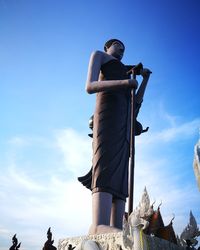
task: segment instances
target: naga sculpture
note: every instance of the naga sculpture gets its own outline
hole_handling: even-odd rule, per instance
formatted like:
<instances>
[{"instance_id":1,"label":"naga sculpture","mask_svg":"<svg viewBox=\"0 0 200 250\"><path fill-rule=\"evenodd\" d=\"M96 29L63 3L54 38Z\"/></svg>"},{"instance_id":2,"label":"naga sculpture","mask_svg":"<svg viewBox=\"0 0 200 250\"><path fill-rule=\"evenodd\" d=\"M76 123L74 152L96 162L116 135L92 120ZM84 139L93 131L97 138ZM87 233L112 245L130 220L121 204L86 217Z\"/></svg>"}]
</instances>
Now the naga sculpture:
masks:
<instances>
[{"instance_id":1,"label":"naga sculpture","mask_svg":"<svg viewBox=\"0 0 200 250\"><path fill-rule=\"evenodd\" d=\"M196 246L198 242L196 238L199 236L200 236L200 231L197 225L196 219L195 218L191 210L190 213L190 217L188 225L187 225L183 231L180 236L180 241L182 246L183 245L185 247L189 245L192 247L194 247Z\"/></svg>"},{"instance_id":2,"label":"naga sculpture","mask_svg":"<svg viewBox=\"0 0 200 250\"><path fill-rule=\"evenodd\" d=\"M166 226L164 225L160 211L160 205L157 210L158 211L154 211L153 204L151 206L149 196L145 187L141 200L136 208L130 215L126 220L124 215L123 224L123 231L116 233L109 233L93 235L89 235L85 237L81 238L79 237L61 241L58 250L64 250L69 249L70 245L76 246L74 250L159 250L163 249L168 250L181 250L185 249L181 246L176 244L172 244L174 239L175 235L172 225L173 218L170 223ZM155 231L149 235L143 232L145 231L149 232L153 227ZM152 220L152 215L154 219L154 227L151 226ZM155 233L160 234L159 238L155 237ZM155 223L156 218L159 220Z\"/></svg>"},{"instance_id":3,"label":"naga sculpture","mask_svg":"<svg viewBox=\"0 0 200 250\"><path fill-rule=\"evenodd\" d=\"M11 250L18 250L20 248L21 244L21 241L18 245L18 239L16 238L16 234L12 237L12 241L13 245L8 249Z\"/></svg>"},{"instance_id":4,"label":"naga sculpture","mask_svg":"<svg viewBox=\"0 0 200 250\"><path fill-rule=\"evenodd\" d=\"M47 239L48 239L45 243L43 249L44 250L57 250L57 249L54 245L53 247L54 240L52 240L52 238L51 227L50 227L47 232Z\"/></svg>"}]
</instances>

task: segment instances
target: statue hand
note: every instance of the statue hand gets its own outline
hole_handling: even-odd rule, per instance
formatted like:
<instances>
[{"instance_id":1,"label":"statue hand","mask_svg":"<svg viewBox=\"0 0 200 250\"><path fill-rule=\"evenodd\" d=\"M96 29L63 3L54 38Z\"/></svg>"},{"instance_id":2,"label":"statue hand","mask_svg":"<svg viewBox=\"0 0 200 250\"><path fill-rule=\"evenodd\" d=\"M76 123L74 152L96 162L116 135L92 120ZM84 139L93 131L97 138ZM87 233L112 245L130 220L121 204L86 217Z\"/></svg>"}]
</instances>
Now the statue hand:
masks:
<instances>
[{"instance_id":1,"label":"statue hand","mask_svg":"<svg viewBox=\"0 0 200 250\"><path fill-rule=\"evenodd\" d=\"M133 79L129 79L129 84L131 89L135 88L136 90L138 86L138 84L137 80Z\"/></svg>"},{"instance_id":2,"label":"statue hand","mask_svg":"<svg viewBox=\"0 0 200 250\"><path fill-rule=\"evenodd\" d=\"M143 78L149 78L150 74L152 73L149 69L145 68L141 70L141 76L143 76Z\"/></svg>"}]
</instances>

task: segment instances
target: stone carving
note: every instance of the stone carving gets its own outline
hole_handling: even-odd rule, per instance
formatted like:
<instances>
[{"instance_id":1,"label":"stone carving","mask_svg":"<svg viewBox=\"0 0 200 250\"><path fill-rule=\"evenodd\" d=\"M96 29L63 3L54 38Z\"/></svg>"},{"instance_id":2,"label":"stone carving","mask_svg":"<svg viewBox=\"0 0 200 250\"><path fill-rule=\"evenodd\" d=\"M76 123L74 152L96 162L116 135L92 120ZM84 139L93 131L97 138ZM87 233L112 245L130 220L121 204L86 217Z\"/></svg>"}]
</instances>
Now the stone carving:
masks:
<instances>
[{"instance_id":1,"label":"stone carving","mask_svg":"<svg viewBox=\"0 0 200 250\"><path fill-rule=\"evenodd\" d=\"M174 216L172 219L169 224L165 227L160 211L160 207L162 203L158 206L157 210L155 211L153 207L154 203L150 206L150 200L146 189L145 187L144 191L141 202L140 202L138 207L137 209L134 213L138 216L138 220L143 221L144 228L142 229L146 236L147 235L152 235L169 241L177 245L177 241L175 233L172 224L173 226L172 220L173 222Z\"/></svg>"},{"instance_id":2,"label":"stone carving","mask_svg":"<svg viewBox=\"0 0 200 250\"><path fill-rule=\"evenodd\" d=\"M187 247L185 246L194 247L196 246L198 242L196 238L199 236L200 236L200 231L198 227L197 228L197 223L195 218L192 213L192 211L190 211L190 217L189 222L185 229L183 231L180 236L180 239L181 245Z\"/></svg>"},{"instance_id":3,"label":"stone carving","mask_svg":"<svg viewBox=\"0 0 200 250\"><path fill-rule=\"evenodd\" d=\"M193 167L194 171L197 181L199 189L200 191L200 138L198 142L195 146L194 149L194 156ZM200 130L199 131L200 133Z\"/></svg>"},{"instance_id":4,"label":"stone carving","mask_svg":"<svg viewBox=\"0 0 200 250\"><path fill-rule=\"evenodd\" d=\"M16 233L12 238L12 243L13 245L8 249L11 250L18 250L20 248L21 244L21 241L18 245L18 239L16 237Z\"/></svg>"},{"instance_id":5,"label":"stone carving","mask_svg":"<svg viewBox=\"0 0 200 250\"><path fill-rule=\"evenodd\" d=\"M123 245L125 248L126 249L132 249L133 247L133 241L131 229L130 223L127 221L125 217L124 216L123 225L123 230L122 234L123 240Z\"/></svg>"},{"instance_id":6,"label":"stone carving","mask_svg":"<svg viewBox=\"0 0 200 250\"><path fill-rule=\"evenodd\" d=\"M140 216L141 217L147 220L148 220L153 213L154 212L153 207L153 203L151 206L150 203L150 199L146 188L145 186L141 200L138 206L137 210L139 210Z\"/></svg>"},{"instance_id":7,"label":"stone carving","mask_svg":"<svg viewBox=\"0 0 200 250\"><path fill-rule=\"evenodd\" d=\"M74 246L76 246L75 250L88 250L89 246L91 250L120 250L120 246L123 249L122 247L123 245L122 233L107 233L107 234L87 235L88 236L77 237L66 239L60 240L58 246L58 250L68 250L68 248L70 244Z\"/></svg>"},{"instance_id":8,"label":"stone carving","mask_svg":"<svg viewBox=\"0 0 200 250\"><path fill-rule=\"evenodd\" d=\"M165 226L164 225L160 211L161 203L156 211L154 211L153 207L150 203L149 195L148 194L146 188L145 188L143 193L142 198L138 206L129 217L128 222L130 229L125 228L127 232L132 232L128 236L128 241L132 241L133 248L129 248L135 250L157 249L181 249L177 244L175 233L172 226L173 217L169 225ZM127 244L127 240L124 236L124 245ZM171 244L170 242L175 243ZM146 232L147 234L143 233Z\"/></svg>"},{"instance_id":9,"label":"stone carving","mask_svg":"<svg viewBox=\"0 0 200 250\"><path fill-rule=\"evenodd\" d=\"M160 207L162 203L158 206L158 207L156 211L154 211L154 209L152 214L148 220L149 221L149 225L148 228L145 229L144 232L149 235L153 235L156 236L156 234L159 228L160 228L164 227L164 223L160 212ZM153 207L151 208L153 209Z\"/></svg>"},{"instance_id":10,"label":"stone carving","mask_svg":"<svg viewBox=\"0 0 200 250\"><path fill-rule=\"evenodd\" d=\"M131 235L128 237L132 239L133 249L138 249L136 250L142 249L146 250L147 248L147 243L144 235L143 230L147 228L149 224L148 220L153 213L153 210L151 204L150 206L150 201L149 196L145 187L142 197L142 198L138 206L131 214L128 219L128 223L130 228L129 232L130 230Z\"/></svg>"},{"instance_id":11,"label":"stone carving","mask_svg":"<svg viewBox=\"0 0 200 250\"><path fill-rule=\"evenodd\" d=\"M54 245L53 247L54 240L52 240L52 236L51 229L50 227L47 232L47 239L48 239L45 243L43 249L44 250L57 250L57 249Z\"/></svg>"},{"instance_id":12,"label":"stone carving","mask_svg":"<svg viewBox=\"0 0 200 250\"><path fill-rule=\"evenodd\" d=\"M76 250L103 250L99 243L93 240L84 240L81 242L76 246Z\"/></svg>"},{"instance_id":13,"label":"stone carving","mask_svg":"<svg viewBox=\"0 0 200 250\"><path fill-rule=\"evenodd\" d=\"M58 250L69 250L69 245L76 246L75 250L162 250L183 250L183 247L172 243L168 240L161 239L154 236L145 234L143 230L147 229L150 224L151 220L150 219L155 212L158 212L153 210L153 205L150 204L150 198L145 187L142 198L138 206L131 214L127 220L126 220L124 216L123 231L118 233L111 233L91 235L66 239L59 241ZM165 227L163 222L162 231L169 233L173 218L169 225Z\"/></svg>"}]
</instances>

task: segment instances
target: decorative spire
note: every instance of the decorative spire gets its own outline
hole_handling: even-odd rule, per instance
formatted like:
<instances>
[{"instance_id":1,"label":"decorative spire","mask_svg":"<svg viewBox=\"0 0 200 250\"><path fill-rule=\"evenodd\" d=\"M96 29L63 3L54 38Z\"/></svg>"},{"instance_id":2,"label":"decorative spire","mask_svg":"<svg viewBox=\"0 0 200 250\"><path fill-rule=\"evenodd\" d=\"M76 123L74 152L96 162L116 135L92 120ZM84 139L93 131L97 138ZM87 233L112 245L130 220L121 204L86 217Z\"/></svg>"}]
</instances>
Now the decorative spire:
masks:
<instances>
[{"instance_id":1,"label":"decorative spire","mask_svg":"<svg viewBox=\"0 0 200 250\"><path fill-rule=\"evenodd\" d=\"M186 246L186 242L190 242L192 246L194 246L199 242L196 239L196 237L200 236L200 232L198 226L197 228L197 223L195 218L193 214L192 215L192 211L190 211L190 215L189 222L185 229L183 231L180 236L181 241L183 245L185 244Z\"/></svg>"},{"instance_id":2,"label":"decorative spire","mask_svg":"<svg viewBox=\"0 0 200 250\"><path fill-rule=\"evenodd\" d=\"M8 249L11 250L18 250L20 248L21 244L21 241L18 245L18 239L16 237L16 233L12 238L12 243L13 245Z\"/></svg>"},{"instance_id":3,"label":"decorative spire","mask_svg":"<svg viewBox=\"0 0 200 250\"><path fill-rule=\"evenodd\" d=\"M139 207L138 208L140 212L140 216L144 218L149 218L153 213L153 208L150 204L150 199L146 188L145 186L141 200L139 204Z\"/></svg>"}]
</instances>

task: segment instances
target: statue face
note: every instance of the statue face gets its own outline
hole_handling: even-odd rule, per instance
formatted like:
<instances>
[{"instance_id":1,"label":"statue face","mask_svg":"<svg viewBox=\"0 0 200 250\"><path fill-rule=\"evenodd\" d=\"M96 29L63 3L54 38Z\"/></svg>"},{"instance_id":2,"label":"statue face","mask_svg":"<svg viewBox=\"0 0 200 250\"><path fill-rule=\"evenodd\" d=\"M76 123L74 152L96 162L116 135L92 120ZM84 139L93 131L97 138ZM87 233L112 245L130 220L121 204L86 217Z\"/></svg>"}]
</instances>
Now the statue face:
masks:
<instances>
[{"instance_id":1,"label":"statue face","mask_svg":"<svg viewBox=\"0 0 200 250\"><path fill-rule=\"evenodd\" d=\"M106 53L110 55L111 55L119 60L121 60L123 56L124 52L124 47L121 43L117 42L115 42L108 48L107 49Z\"/></svg>"}]
</instances>

